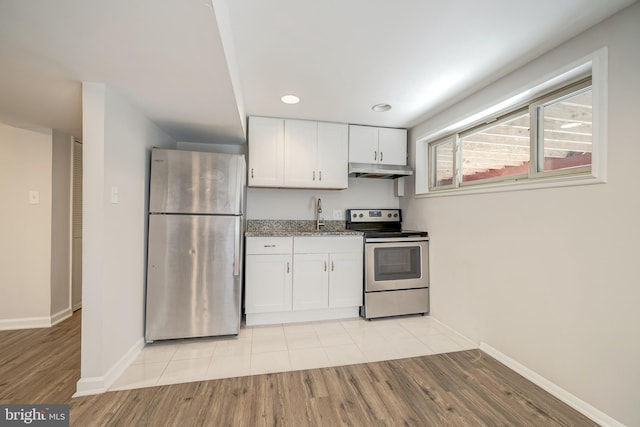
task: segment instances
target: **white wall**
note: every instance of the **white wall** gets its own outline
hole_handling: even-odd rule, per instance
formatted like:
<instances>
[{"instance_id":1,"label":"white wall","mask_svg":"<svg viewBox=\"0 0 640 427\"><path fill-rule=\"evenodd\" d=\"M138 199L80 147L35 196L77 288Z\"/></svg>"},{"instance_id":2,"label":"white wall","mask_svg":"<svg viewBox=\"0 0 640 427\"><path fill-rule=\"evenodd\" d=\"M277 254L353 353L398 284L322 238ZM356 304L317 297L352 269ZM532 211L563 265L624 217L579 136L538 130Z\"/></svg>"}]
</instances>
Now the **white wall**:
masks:
<instances>
[{"instance_id":1,"label":"white wall","mask_svg":"<svg viewBox=\"0 0 640 427\"><path fill-rule=\"evenodd\" d=\"M436 198L403 197L401 203L406 215L406 224L429 230L431 238L432 315L478 342L486 343L618 421L628 425L640 425L638 385L640 381L640 282L637 268L640 237L640 200L637 189L640 142L637 126L640 110L638 85L640 76L640 3L607 20L410 131L411 152L415 153L415 139L477 111L537 79L604 46L609 46L608 108L608 183L598 185Z\"/></svg>"},{"instance_id":2,"label":"white wall","mask_svg":"<svg viewBox=\"0 0 640 427\"><path fill-rule=\"evenodd\" d=\"M0 212L0 296L0 329L9 329L44 326L49 322L50 311L51 235L51 217L52 195L51 187L52 165L52 136L51 129L22 129L0 123L0 197L2 201ZM39 204L29 204L29 191L39 191Z\"/></svg>"},{"instance_id":3,"label":"white wall","mask_svg":"<svg viewBox=\"0 0 640 427\"><path fill-rule=\"evenodd\" d=\"M247 144L234 144L212 143L204 143L182 142L177 142L177 148L181 150L193 151L208 152L222 153L229 154L247 154Z\"/></svg>"},{"instance_id":4,"label":"white wall","mask_svg":"<svg viewBox=\"0 0 640 427\"><path fill-rule=\"evenodd\" d=\"M333 210L341 210L344 220L344 210L351 208L397 208L400 200L394 194L394 181L385 179L349 178L349 188L345 190L320 190L248 188L247 193L247 210L246 214L248 219L284 219L315 220L315 203L317 196L322 199L324 220L333 220ZM182 150L205 151L232 154L247 154L247 145L233 144L177 142L177 148Z\"/></svg>"},{"instance_id":5,"label":"white wall","mask_svg":"<svg viewBox=\"0 0 640 427\"><path fill-rule=\"evenodd\" d=\"M323 214L325 220L332 220L333 210L341 210L344 217L344 211L349 208L397 208L400 200L394 196L394 181L386 179L360 178L349 178L349 188L345 190L321 190L273 189L249 188L247 192L247 219L284 219L315 220L315 201L318 196L322 199Z\"/></svg>"},{"instance_id":6,"label":"white wall","mask_svg":"<svg viewBox=\"0 0 640 427\"><path fill-rule=\"evenodd\" d=\"M71 221L71 174L72 138L67 134L54 130L52 134L52 170L51 185L52 189L51 238L51 315L65 317L71 314L70 299L70 286L71 274L70 267Z\"/></svg>"},{"instance_id":7,"label":"white wall","mask_svg":"<svg viewBox=\"0 0 640 427\"><path fill-rule=\"evenodd\" d=\"M174 147L175 142L113 90L102 83L83 83L83 226L83 299L81 375L77 390L80 394L103 391L114 380L123 364L123 359L143 341L146 228L146 211L151 146ZM118 203L112 203L111 194L113 186L118 188Z\"/></svg>"}]
</instances>

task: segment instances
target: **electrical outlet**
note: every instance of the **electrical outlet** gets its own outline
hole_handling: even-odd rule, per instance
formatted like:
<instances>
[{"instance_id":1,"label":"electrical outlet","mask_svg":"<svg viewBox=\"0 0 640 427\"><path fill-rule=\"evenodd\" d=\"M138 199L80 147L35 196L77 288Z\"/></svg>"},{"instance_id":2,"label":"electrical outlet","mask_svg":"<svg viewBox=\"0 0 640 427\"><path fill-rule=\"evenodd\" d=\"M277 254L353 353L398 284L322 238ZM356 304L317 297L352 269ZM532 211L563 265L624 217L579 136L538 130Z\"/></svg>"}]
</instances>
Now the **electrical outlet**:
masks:
<instances>
[{"instance_id":1,"label":"electrical outlet","mask_svg":"<svg viewBox=\"0 0 640 427\"><path fill-rule=\"evenodd\" d=\"M341 210L333 210L333 220L342 220L344 219L343 215L343 211Z\"/></svg>"}]
</instances>

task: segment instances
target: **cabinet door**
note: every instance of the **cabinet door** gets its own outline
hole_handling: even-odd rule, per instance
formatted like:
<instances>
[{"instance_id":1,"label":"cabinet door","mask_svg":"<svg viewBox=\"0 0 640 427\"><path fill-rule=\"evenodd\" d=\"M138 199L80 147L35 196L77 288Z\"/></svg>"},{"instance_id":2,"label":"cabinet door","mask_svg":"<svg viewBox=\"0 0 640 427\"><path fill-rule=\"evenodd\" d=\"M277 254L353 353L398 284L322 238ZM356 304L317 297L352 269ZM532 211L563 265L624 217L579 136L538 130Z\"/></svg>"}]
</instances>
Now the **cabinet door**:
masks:
<instances>
[{"instance_id":1,"label":"cabinet door","mask_svg":"<svg viewBox=\"0 0 640 427\"><path fill-rule=\"evenodd\" d=\"M378 160L380 164L401 165L407 165L407 131L403 129L379 128L379 155Z\"/></svg>"},{"instance_id":2,"label":"cabinet door","mask_svg":"<svg viewBox=\"0 0 640 427\"><path fill-rule=\"evenodd\" d=\"M329 307L350 307L361 306L363 297L363 256L362 252L355 252L353 253L331 253L329 257L330 270L329 283Z\"/></svg>"},{"instance_id":3,"label":"cabinet door","mask_svg":"<svg viewBox=\"0 0 640 427\"><path fill-rule=\"evenodd\" d=\"M329 266L327 254L294 254L293 295L293 310L300 310L328 308L328 272Z\"/></svg>"},{"instance_id":4,"label":"cabinet door","mask_svg":"<svg viewBox=\"0 0 640 427\"><path fill-rule=\"evenodd\" d=\"M317 147L317 151L318 187L322 188L343 189L348 187L348 125L344 124L332 123L318 122Z\"/></svg>"},{"instance_id":5,"label":"cabinet door","mask_svg":"<svg viewBox=\"0 0 640 427\"><path fill-rule=\"evenodd\" d=\"M284 119L279 119L256 117L250 117L249 122L249 133L248 137L249 151L248 185L252 187L282 187L284 183Z\"/></svg>"},{"instance_id":6,"label":"cabinet door","mask_svg":"<svg viewBox=\"0 0 640 427\"><path fill-rule=\"evenodd\" d=\"M317 156L317 122L313 121L293 120L285 120L284 141L285 158L284 181L286 187L316 187L318 182L318 171L316 170Z\"/></svg>"},{"instance_id":7,"label":"cabinet door","mask_svg":"<svg viewBox=\"0 0 640 427\"><path fill-rule=\"evenodd\" d=\"M364 163L378 163L378 128L374 127L353 125L349 125L349 162Z\"/></svg>"},{"instance_id":8,"label":"cabinet door","mask_svg":"<svg viewBox=\"0 0 640 427\"><path fill-rule=\"evenodd\" d=\"M250 314L257 313L290 311L292 306L292 256L283 254L277 255L246 255L245 286L245 312Z\"/></svg>"}]
</instances>

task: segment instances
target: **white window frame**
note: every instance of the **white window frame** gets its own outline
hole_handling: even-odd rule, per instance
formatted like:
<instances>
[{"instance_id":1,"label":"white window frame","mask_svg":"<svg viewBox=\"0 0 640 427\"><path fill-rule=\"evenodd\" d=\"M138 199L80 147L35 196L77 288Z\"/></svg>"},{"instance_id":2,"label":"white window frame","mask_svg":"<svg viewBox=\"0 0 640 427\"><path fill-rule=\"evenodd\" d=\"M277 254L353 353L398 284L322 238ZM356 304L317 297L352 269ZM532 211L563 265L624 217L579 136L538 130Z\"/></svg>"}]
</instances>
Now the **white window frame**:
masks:
<instances>
[{"instance_id":1,"label":"white window frame","mask_svg":"<svg viewBox=\"0 0 640 427\"><path fill-rule=\"evenodd\" d=\"M457 153L459 149L459 138L454 134L441 139L430 144L429 145L429 157L433 163L437 162L437 157L435 153L438 146L451 142L453 158L452 163L452 184L448 185L437 186L438 190L456 188L459 181L457 178L458 170L457 159L460 157ZM429 168L431 172L429 175L429 188L435 187L436 177L436 167Z\"/></svg>"},{"instance_id":2,"label":"white window frame","mask_svg":"<svg viewBox=\"0 0 640 427\"><path fill-rule=\"evenodd\" d=\"M584 58L574 62L526 87L482 110L454 122L437 130L416 138L415 153L416 165L415 197L435 197L543 188L606 183L607 175L607 61L607 48L603 47ZM524 179L504 178L496 182L492 180L483 180L475 183L469 182L462 186L452 185L445 188L430 189L431 179L431 171L429 145L433 142L452 136L483 123L489 122L502 115L501 112L511 111L532 103L532 101L582 79L587 75L591 76L593 111L593 134L592 163L589 171L582 173L565 172L563 170L531 175ZM529 163L537 162L533 152Z\"/></svg>"},{"instance_id":3,"label":"white window frame","mask_svg":"<svg viewBox=\"0 0 640 427\"><path fill-rule=\"evenodd\" d=\"M511 120L515 117L521 115L526 112L524 108L517 108L506 113L497 118L482 125L473 127L462 131L458 133L459 137L459 140L470 134L476 133L486 129ZM461 167L458 176L459 187L475 186L490 183L513 181L527 178L527 174L523 174L506 176L502 176L474 181L463 182L463 172ZM462 150L462 143L460 142L459 156L461 160L463 155Z\"/></svg>"},{"instance_id":4,"label":"white window frame","mask_svg":"<svg viewBox=\"0 0 640 427\"><path fill-rule=\"evenodd\" d=\"M531 119L530 135L531 139L530 171L529 172L530 178L540 178L576 174L591 174L592 165L579 167L560 169L549 171L544 171L540 165L544 163L543 142L540 136L544 132L543 125L540 115L541 108L559 101L564 98L584 91L588 89L593 91L592 83L590 79L589 81L579 81L541 98L530 104L529 111Z\"/></svg>"}]
</instances>

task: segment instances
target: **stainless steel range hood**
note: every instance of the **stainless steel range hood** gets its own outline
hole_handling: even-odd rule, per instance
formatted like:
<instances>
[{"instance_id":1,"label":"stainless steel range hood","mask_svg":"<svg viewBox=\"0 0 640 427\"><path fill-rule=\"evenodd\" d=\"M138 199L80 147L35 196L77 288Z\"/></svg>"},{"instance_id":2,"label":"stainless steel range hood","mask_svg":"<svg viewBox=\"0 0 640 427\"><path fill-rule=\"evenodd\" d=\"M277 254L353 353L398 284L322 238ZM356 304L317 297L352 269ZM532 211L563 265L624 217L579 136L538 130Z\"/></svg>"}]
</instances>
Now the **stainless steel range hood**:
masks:
<instances>
[{"instance_id":1,"label":"stainless steel range hood","mask_svg":"<svg viewBox=\"0 0 640 427\"><path fill-rule=\"evenodd\" d=\"M413 175L413 171L409 166L391 165L372 164L362 163L349 163L349 167L348 171L350 177L377 178L393 179Z\"/></svg>"}]
</instances>

